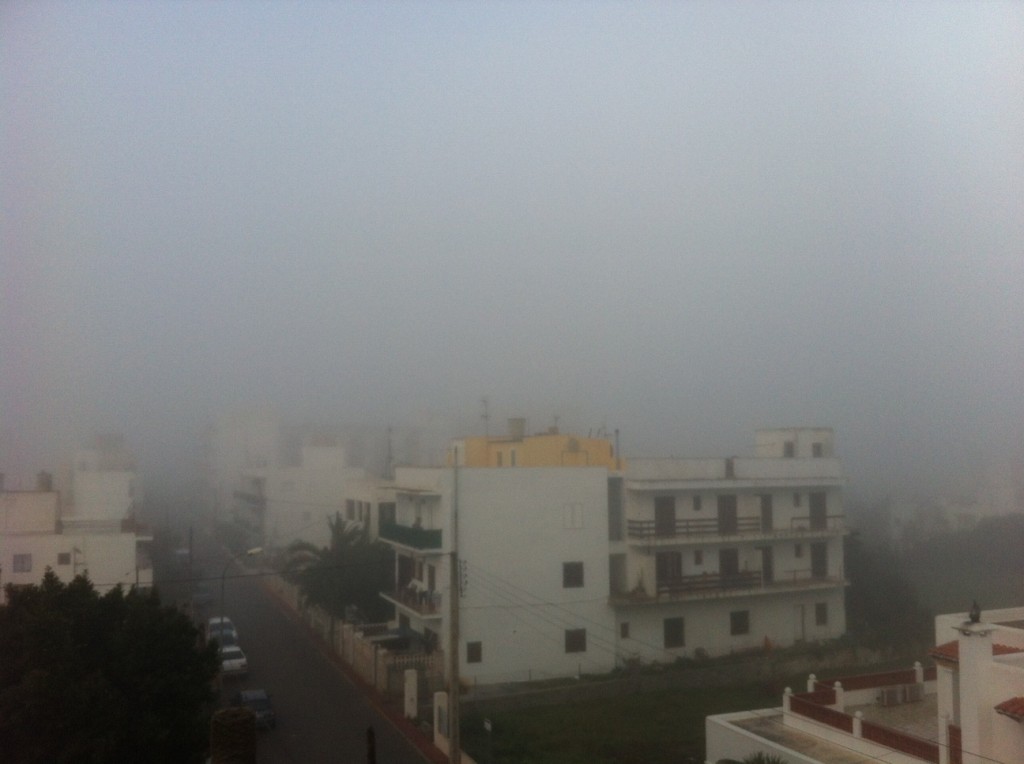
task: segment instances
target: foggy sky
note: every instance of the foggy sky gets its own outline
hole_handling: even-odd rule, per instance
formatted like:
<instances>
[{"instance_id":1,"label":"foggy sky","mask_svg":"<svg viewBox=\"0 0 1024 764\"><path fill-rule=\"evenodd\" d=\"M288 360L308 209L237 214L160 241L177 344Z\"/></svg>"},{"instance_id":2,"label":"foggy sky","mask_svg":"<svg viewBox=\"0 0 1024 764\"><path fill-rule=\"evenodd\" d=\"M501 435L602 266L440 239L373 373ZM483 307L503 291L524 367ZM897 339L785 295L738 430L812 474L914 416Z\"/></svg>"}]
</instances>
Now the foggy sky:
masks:
<instances>
[{"instance_id":1,"label":"foggy sky","mask_svg":"<svg viewBox=\"0 0 1024 764\"><path fill-rule=\"evenodd\" d=\"M92 431L118 431L148 453L187 453L203 425L238 404L268 403L297 419L394 423L435 415L478 424L481 396L488 396L495 421L522 413L538 429L558 415L564 429L620 428L625 456L749 454L755 426L832 425L853 484L930 479L986 455L1021 448L1024 413L1024 8L1020 3L170 3L9 3L0 6L2 250L0 257L0 470L23 475L51 466Z\"/></svg>"}]
</instances>

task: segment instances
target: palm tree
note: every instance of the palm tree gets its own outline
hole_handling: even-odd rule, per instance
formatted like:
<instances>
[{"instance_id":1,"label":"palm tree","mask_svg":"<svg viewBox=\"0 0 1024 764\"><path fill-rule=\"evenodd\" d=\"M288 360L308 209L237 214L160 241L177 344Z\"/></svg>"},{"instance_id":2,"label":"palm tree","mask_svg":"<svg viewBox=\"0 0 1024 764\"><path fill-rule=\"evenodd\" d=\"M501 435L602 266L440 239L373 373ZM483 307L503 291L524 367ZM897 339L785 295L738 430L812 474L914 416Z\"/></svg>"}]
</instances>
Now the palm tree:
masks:
<instances>
[{"instance_id":1,"label":"palm tree","mask_svg":"<svg viewBox=\"0 0 1024 764\"><path fill-rule=\"evenodd\" d=\"M307 602L319 606L336 618L345 618L347 608L354 607L368 620L384 620L390 615L390 606L380 598L379 593L389 588L393 578L393 552L389 546L378 542L370 542L362 526L344 521L337 513L334 518L327 518L330 529L330 546L321 548L302 540L289 545L284 573L285 577L297 585Z\"/></svg>"}]
</instances>

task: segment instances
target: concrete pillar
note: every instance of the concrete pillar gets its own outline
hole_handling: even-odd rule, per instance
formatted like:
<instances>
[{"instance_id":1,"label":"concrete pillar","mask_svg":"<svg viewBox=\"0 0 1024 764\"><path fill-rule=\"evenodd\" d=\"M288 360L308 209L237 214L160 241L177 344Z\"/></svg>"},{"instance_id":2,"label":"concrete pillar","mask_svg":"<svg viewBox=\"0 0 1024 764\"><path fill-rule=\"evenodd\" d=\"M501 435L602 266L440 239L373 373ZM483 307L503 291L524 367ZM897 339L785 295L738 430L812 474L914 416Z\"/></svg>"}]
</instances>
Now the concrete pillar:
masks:
<instances>
[{"instance_id":1,"label":"concrete pillar","mask_svg":"<svg viewBox=\"0 0 1024 764\"><path fill-rule=\"evenodd\" d=\"M980 764L991 740L991 703L986 698L988 666L992 661L992 645L991 626L981 623L966 622L957 628L960 633L959 644L959 714L962 736L963 764Z\"/></svg>"},{"instance_id":2,"label":"concrete pillar","mask_svg":"<svg viewBox=\"0 0 1024 764\"><path fill-rule=\"evenodd\" d=\"M404 714L407 719L415 719L418 715L418 673L416 669L406 669L404 672Z\"/></svg>"},{"instance_id":3,"label":"concrete pillar","mask_svg":"<svg viewBox=\"0 0 1024 764\"><path fill-rule=\"evenodd\" d=\"M835 703L833 707L838 711L845 712L845 702L844 689L840 681L836 681L833 686L835 694Z\"/></svg>"},{"instance_id":4,"label":"concrete pillar","mask_svg":"<svg viewBox=\"0 0 1024 764\"><path fill-rule=\"evenodd\" d=\"M949 764L949 725L951 720L948 713L940 713L938 719L938 723L939 727L937 740L939 748L939 764Z\"/></svg>"},{"instance_id":5,"label":"concrete pillar","mask_svg":"<svg viewBox=\"0 0 1024 764\"><path fill-rule=\"evenodd\" d=\"M924 682L924 670L922 664L918 661L914 662L915 680L916 683L920 684Z\"/></svg>"},{"instance_id":6,"label":"concrete pillar","mask_svg":"<svg viewBox=\"0 0 1024 764\"><path fill-rule=\"evenodd\" d=\"M863 711L856 711L853 720L853 734L855 738L862 738L862 731Z\"/></svg>"}]
</instances>

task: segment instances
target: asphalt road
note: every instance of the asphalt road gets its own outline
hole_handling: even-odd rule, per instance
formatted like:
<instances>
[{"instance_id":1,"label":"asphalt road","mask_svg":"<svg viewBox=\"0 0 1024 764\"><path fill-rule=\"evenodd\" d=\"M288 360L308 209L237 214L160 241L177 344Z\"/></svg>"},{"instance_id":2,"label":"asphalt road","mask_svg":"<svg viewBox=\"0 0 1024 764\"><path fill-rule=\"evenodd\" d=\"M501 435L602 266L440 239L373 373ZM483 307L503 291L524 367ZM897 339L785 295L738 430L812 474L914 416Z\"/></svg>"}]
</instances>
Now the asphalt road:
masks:
<instances>
[{"instance_id":1,"label":"asphalt road","mask_svg":"<svg viewBox=\"0 0 1024 764\"><path fill-rule=\"evenodd\" d=\"M238 629L239 643L248 657L250 672L246 679L226 680L223 695L228 697L241 688L262 688L270 692L278 718L277 729L260 733L257 754L258 764L317 764L321 762L360 763L367 761L367 728L374 728L377 764L423 764L429 760L397 731L393 725L372 706L367 697L323 654L300 623L261 588L256 577L235 577L245 572L240 568L229 569L225 584L225 610Z\"/></svg>"}]
</instances>

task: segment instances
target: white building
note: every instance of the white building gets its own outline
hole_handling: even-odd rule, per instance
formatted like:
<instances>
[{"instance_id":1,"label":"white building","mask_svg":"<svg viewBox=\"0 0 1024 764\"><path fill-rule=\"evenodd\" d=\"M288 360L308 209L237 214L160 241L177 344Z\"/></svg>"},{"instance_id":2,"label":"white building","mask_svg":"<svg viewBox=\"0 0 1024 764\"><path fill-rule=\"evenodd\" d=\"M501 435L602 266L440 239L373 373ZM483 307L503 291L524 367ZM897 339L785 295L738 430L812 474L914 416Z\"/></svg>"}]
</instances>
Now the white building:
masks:
<instances>
[{"instance_id":1,"label":"white building","mask_svg":"<svg viewBox=\"0 0 1024 764\"><path fill-rule=\"evenodd\" d=\"M105 460L92 449L76 454L72 481L83 504L66 504L47 473L41 473L37 491L0 491L0 575L4 584L38 584L49 566L64 582L81 573L87 574L97 590L103 592L119 584L147 587L152 586L152 568L147 547L152 538L134 520L135 475L126 462Z\"/></svg>"},{"instance_id":2,"label":"white building","mask_svg":"<svg viewBox=\"0 0 1024 764\"><path fill-rule=\"evenodd\" d=\"M680 656L709 656L839 637L845 632L843 541L845 530L841 489L846 479L835 456L832 430L817 428L758 430L754 458L664 459L631 459L625 472L622 496L624 523L613 522L610 568L620 647L625 657L643 661L669 661ZM612 505L613 518L621 513Z\"/></svg>"},{"instance_id":3,"label":"white building","mask_svg":"<svg viewBox=\"0 0 1024 764\"><path fill-rule=\"evenodd\" d=\"M225 520L229 518L235 505L235 494L241 487L239 483L242 470L263 470L277 465L280 449L280 423L276 414L268 408L257 408L236 412L221 417L207 432L206 455L207 482L212 508L218 519Z\"/></svg>"},{"instance_id":4,"label":"white building","mask_svg":"<svg viewBox=\"0 0 1024 764\"><path fill-rule=\"evenodd\" d=\"M804 693L787 690L780 708L711 716L706 719L706 760L708 764L739 759L757 752L775 754L785 761L812 764L853 764L867 760L904 764L1016 764L1024 760L1024 607L971 615L962 612L936 618L936 641L943 642L931 652L937 667L926 670L919 663L911 670L844 678L835 682L819 683L811 675Z\"/></svg>"},{"instance_id":5,"label":"white building","mask_svg":"<svg viewBox=\"0 0 1024 764\"><path fill-rule=\"evenodd\" d=\"M428 647L437 646L449 653L450 567L455 546L460 561L459 636L460 675L465 682L483 684L567 676L608 671L616 664L616 634L613 611L608 607L608 475L605 468L522 467L512 468L398 468L394 482L395 504L380 516L379 537L396 549L395 589L382 595L395 605L399 625L418 635Z\"/></svg>"}]
</instances>

